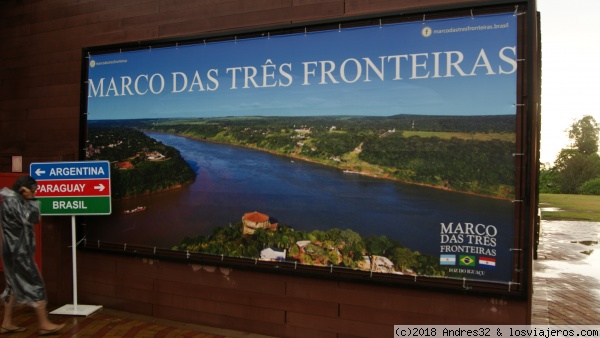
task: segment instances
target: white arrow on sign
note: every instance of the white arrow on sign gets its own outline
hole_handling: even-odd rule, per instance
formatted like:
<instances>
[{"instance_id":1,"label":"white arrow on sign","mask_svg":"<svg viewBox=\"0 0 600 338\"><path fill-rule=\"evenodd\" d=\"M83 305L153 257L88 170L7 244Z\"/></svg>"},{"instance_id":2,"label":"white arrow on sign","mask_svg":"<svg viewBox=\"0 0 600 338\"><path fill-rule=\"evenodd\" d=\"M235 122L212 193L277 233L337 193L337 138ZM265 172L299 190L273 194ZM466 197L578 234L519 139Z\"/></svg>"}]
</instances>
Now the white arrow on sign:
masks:
<instances>
[{"instance_id":1,"label":"white arrow on sign","mask_svg":"<svg viewBox=\"0 0 600 338\"><path fill-rule=\"evenodd\" d=\"M102 184L98 184L100 185L94 186L95 191L96 190L99 190L101 193L105 188L106 187Z\"/></svg>"},{"instance_id":2,"label":"white arrow on sign","mask_svg":"<svg viewBox=\"0 0 600 338\"><path fill-rule=\"evenodd\" d=\"M43 169L42 171L41 168L38 168L35 172L37 176L40 176L46 173Z\"/></svg>"}]
</instances>

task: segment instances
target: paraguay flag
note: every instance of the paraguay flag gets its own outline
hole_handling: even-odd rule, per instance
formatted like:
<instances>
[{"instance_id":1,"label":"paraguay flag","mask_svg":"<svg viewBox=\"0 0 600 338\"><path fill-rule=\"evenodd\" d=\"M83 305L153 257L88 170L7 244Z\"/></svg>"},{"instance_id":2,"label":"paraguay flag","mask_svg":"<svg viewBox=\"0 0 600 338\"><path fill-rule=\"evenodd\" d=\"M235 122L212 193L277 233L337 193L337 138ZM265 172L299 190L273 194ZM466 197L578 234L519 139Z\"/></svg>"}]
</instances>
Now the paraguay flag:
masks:
<instances>
[{"instance_id":1,"label":"paraguay flag","mask_svg":"<svg viewBox=\"0 0 600 338\"><path fill-rule=\"evenodd\" d=\"M479 258L479 265L482 267L491 268L495 268L496 262L495 258L482 256L480 257Z\"/></svg>"},{"instance_id":2,"label":"paraguay flag","mask_svg":"<svg viewBox=\"0 0 600 338\"><path fill-rule=\"evenodd\" d=\"M443 254L441 255L440 256L440 265L455 265L456 263L456 256L454 255Z\"/></svg>"}]
</instances>

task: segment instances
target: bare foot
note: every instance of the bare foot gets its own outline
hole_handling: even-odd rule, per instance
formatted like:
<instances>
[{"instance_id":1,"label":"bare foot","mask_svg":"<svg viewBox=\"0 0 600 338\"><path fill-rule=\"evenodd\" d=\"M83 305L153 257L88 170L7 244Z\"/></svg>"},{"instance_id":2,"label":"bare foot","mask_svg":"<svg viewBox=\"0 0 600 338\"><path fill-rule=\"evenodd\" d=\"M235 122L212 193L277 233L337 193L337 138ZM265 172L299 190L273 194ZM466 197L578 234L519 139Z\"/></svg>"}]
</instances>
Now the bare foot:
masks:
<instances>
[{"instance_id":1,"label":"bare foot","mask_svg":"<svg viewBox=\"0 0 600 338\"><path fill-rule=\"evenodd\" d=\"M27 331L25 327L12 326L4 326L0 327L0 334L9 333L14 333Z\"/></svg>"},{"instance_id":2,"label":"bare foot","mask_svg":"<svg viewBox=\"0 0 600 338\"><path fill-rule=\"evenodd\" d=\"M51 335L56 333L62 329L65 325L64 323L62 324L58 324L53 327L46 328L44 329L40 328L38 333L39 333L40 336Z\"/></svg>"}]
</instances>

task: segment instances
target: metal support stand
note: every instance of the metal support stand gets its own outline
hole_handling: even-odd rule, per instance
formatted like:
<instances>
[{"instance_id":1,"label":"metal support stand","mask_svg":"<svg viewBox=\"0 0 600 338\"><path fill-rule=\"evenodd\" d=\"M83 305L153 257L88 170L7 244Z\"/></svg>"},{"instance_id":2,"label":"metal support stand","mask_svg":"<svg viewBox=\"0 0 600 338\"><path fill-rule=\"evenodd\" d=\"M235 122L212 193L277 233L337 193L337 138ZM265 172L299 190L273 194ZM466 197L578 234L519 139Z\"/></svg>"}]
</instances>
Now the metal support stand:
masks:
<instances>
[{"instance_id":1,"label":"metal support stand","mask_svg":"<svg viewBox=\"0 0 600 338\"><path fill-rule=\"evenodd\" d=\"M49 313L51 314L68 315L76 315L87 316L97 311L103 307L100 305L84 305L78 304L77 299L77 272L76 249L76 219L74 214L71 221L72 251L72 258L73 280L73 304L68 304L61 307Z\"/></svg>"}]
</instances>

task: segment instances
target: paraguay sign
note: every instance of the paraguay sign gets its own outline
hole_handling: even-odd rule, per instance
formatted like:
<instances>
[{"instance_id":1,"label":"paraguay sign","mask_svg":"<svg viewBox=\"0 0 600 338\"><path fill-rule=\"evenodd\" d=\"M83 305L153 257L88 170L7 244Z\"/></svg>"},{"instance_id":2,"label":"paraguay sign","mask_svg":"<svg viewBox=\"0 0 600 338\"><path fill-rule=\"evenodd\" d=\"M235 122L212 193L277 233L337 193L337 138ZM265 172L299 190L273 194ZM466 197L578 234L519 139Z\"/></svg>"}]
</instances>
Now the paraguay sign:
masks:
<instances>
[{"instance_id":1,"label":"paraguay sign","mask_svg":"<svg viewBox=\"0 0 600 338\"><path fill-rule=\"evenodd\" d=\"M110 167L108 161L86 161L84 162L59 162L31 163L30 168L31 176L37 180L39 186L35 196L41 201L41 215L106 215L111 213Z\"/></svg>"}]
</instances>

